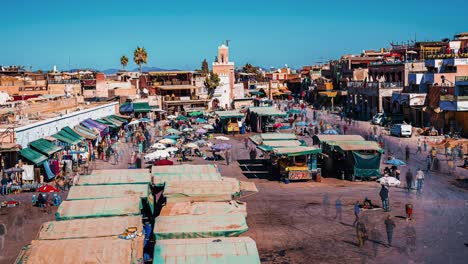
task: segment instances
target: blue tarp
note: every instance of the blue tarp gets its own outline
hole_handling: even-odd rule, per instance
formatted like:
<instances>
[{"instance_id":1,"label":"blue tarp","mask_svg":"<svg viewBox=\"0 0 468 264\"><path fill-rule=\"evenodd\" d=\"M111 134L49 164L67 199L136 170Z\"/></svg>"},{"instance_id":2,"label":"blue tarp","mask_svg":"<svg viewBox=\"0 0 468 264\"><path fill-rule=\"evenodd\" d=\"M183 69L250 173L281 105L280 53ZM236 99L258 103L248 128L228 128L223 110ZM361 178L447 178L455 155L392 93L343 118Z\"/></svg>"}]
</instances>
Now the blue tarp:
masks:
<instances>
[{"instance_id":1,"label":"blue tarp","mask_svg":"<svg viewBox=\"0 0 468 264\"><path fill-rule=\"evenodd\" d=\"M120 112L123 113L130 113L134 112L134 109L132 104L131 103L128 103L121 105L119 109Z\"/></svg>"},{"instance_id":2,"label":"blue tarp","mask_svg":"<svg viewBox=\"0 0 468 264\"><path fill-rule=\"evenodd\" d=\"M51 170L48 162L47 161L43 163L44 168L46 173L47 179L50 180L54 178L55 176Z\"/></svg>"}]
</instances>

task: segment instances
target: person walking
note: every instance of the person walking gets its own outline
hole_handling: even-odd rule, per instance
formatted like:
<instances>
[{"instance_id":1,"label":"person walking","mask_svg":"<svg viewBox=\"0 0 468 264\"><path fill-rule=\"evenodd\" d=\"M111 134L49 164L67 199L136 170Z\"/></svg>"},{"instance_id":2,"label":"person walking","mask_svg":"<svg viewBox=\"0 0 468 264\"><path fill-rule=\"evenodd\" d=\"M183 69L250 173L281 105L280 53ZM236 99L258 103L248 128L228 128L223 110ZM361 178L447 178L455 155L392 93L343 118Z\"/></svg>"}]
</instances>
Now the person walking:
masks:
<instances>
[{"instance_id":1,"label":"person walking","mask_svg":"<svg viewBox=\"0 0 468 264\"><path fill-rule=\"evenodd\" d=\"M225 154L226 164L227 165L229 166L230 162L230 150L226 150Z\"/></svg>"},{"instance_id":2,"label":"person walking","mask_svg":"<svg viewBox=\"0 0 468 264\"><path fill-rule=\"evenodd\" d=\"M424 152L427 152L427 147L428 143L427 145L428 141L427 143L427 138L425 137L423 142Z\"/></svg>"},{"instance_id":3,"label":"person walking","mask_svg":"<svg viewBox=\"0 0 468 264\"><path fill-rule=\"evenodd\" d=\"M406 173L406 177L407 189L408 193L410 192L412 187L413 181L413 174L411 170L411 169L410 167Z\"/></svg>"},{"instance_id":4,"label":"person walking","mask_svg":"<svg viewBox=\"0 0 468 264\"><path fill-rule=\"evenodd\" d=\"M406 216L406 221L411 220L412 220L413 206L411 203L407 203L405 206Z\"/></svg>"},{"instance_id":5,"label":"person walking","mask_svg":"<svg viewBox=\"0 0 468 264\"><path fill-rule=\"evenodd\" d=\"M415 154L422 153L421 140L422 139L418 139L417 146L417 150Z\"/></svg>"},{"instance_id":6,"label":"person walking","mask_svg":"<svg viewBox=\"0 0 468 264\"><path fill-rule=\"evenodd\" d=\"M8 178L5 176L3 176L0 182L1 186L1 195L3 196L7 195L7 193L8 187L7 189L8 183Z\"/></svg>"},{"instance_id":7,"label":"person walking","mask_svg":"<svg viewBox=\"0 0 468 264\"><path fill-rule=\"evenodd\" d=\"M4 257L4 251L5 253L4 247L5 249L5 240L7 233L7 228L5 224L4 223L0 223L0 258Z\"/></svg>"},{"instance_id":8,"label":"person walking","mask_svg":"<svg viewBox=\"0 0 468 264\"><path fill-rule=\"evenodd\" d=\"M421 194L420 193L422 192L422 188L423 182L425 178L424 172L419 168L418 169L418 170L416 174L417 188L417 193Z\"/></svg>"},{"instance_id":9,"label":"person walking","mask_svg":"<svg viewBox=\"0 0 468 264\"><path fill-rule=\"evenodd\" d=\"M367 231L364 223L360 221L359 221L356 226L356 233L358 242L358 246L361 247L363 246L368 237L367 236Z\"/></svg>"},{"instance_id":10,"label":"person walking","mask_svg":"<svg viewBox=\"0 0 468 264\"><path fill-rule=\"evenodd\" d=\"M359 201L355 201L357 202L354 205L354 209L355 221L353 222L353 226L354 226L358 223L360 214L361 213L361 209L359 203Z\"/></svg>"},{"instance_id":11,"label":"person walking","mask_svg":"<svg viewBox=\"0 0 468 264\"><path fill-rule=\"evenodd\" d=\"M371 232L370 233L372 243L373 241L373 246L374 258L376 258L378 254L378 249L380 242L382 238L381 234L375 225Z\"/></svg>"},{"instance_id":12,"label":"person walking","mask_svg":"<svg viewBox=\"0 0 468 264\"><path fill-rule=\"evenodd\" d=\"M330 201L328 194L325 193L323 197L323 210L326 217L330 216L329 215L329 211Z\"/></svg>"},{"instance_id":13,"label":"person walking","mask_svg":"<svg viewBox=\"0 0 468 264\"><path fill-rule=\"evenodd\" d=\"M406 161L407 163L410 157L410 149L408 145L406 145L405 150L405 155Z\"/></svg>"},{"instance_id":14,"label":"person walking","mask_svg":"<svg viewBox=\"0 0 468 264\"><path fill-rule=\"evenodd\" d=\"M335 200L335 204L336 214L334 218L335 219L337 219L338 218L340 222L342 219L342 203L340 199L340 197L339 197Z\"/></svg>"},{"instance_id":15,"label":"person walking","mask_svg":"<svg viewBox=\"0 0 468 264\"><path fill-rule=\"evenodd\" d=\"M431 160L431 156L429 153L426 158L426 172L429 172L431 168L432 158Z\"/></svg>"},{"instance_id":16,"label":"person walking","mask_svg":"<svg viewBox=\"0 0 468 264\"><path fill-rule=\"evenodd\" d=\"M389 191L386 187L382 185L379 195L380 195L382 202L382 206L385 212L391 211L389 209Z\"/></svg>"},{"instance_id":17,"label":"person walking","mask_svg":"<svg viewBox=\"0 0 468 264\"><path fill-rule=\"evenodd\" d=\"M388 242L388 246L391 247L392 245L392 241L394 229L396 226L395 222L392 220L390 215L389 214L384 222L386 227L386 229Z\"/></svg>"}]
</instances>

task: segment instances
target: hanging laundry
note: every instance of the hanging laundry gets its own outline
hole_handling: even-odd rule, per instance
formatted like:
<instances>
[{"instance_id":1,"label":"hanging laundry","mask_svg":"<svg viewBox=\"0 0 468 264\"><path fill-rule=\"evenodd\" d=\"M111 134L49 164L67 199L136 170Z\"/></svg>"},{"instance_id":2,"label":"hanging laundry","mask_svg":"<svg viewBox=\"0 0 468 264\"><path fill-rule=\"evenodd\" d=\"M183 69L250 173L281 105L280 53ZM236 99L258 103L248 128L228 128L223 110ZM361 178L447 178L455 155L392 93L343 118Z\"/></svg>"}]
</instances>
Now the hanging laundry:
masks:
<instances>
[{"instance_id":1,"label":"hanging laundry","mask_svg":"<svg viewBox=\"0 0 468 264\"><path fill-rule=\"evenodd\" d=\"M22 169L24 170L22 174L22 179L25 180L30 181L34 180L34 166L32 165L27 165L23 164Z\"/></svg>"},{"instance_id":2,"label":"hanging laundry","mask_svg":"<svg viewBox=\"0 0 468 264\"><path fill-rule=\"evenodd\" d=\"M55 176L52 172L51 170L48 162L44 162L43 164L46 174L48 180L50 180L54 178Z\"/></svg>"}]
</instances>

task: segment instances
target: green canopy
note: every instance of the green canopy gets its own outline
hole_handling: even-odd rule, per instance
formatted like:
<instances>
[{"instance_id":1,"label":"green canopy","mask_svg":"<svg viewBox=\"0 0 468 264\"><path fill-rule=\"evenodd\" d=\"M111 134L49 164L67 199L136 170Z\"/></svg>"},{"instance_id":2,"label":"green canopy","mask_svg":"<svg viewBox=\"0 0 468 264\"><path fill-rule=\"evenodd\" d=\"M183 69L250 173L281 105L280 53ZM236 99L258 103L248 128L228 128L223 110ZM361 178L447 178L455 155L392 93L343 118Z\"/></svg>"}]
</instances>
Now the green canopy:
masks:
<instances>
[{"instance_id":1,"label":"green canopy","mask_svg":"<svg viewBox=\"0 0 468 264\"><path fill-rule=\"evenodd\" d=\"M137 103L133 103L133 106L134 112L149 112L151 111L151 107L150 107L148 102L139 102Z\"/></svg>"},{"instance_id":2,"label":"green canopy","mask_svg":"<svg viewBox=\"0 0 468 264\"><path fill-rule=\"evenodd\" d=\"M29 146L35 149L41 153L45 154L45 155L49 156L56 152L61 150L62 149L49 141L44 139L40 139L29 143L31 144Z\"/></svg>"},{"instance_id":3,"label":"green canopy","mask_svg":"<svg viewBox=\"0 0 468 264\"><path fill-rule=\"evenodd\" d=\"M378 151L377 154L362 154L355 151L352 151L354 160L354 176L358 178L368 178L373 176L378 177L380 176L380 165L381 155Z\"/></svg>"},{"instance_id":4,"label":"green canopy","mask_svg":"<svg viewBox=\"0 0 468 264\"><path fill-rule=\"evenodd\" d=\"M78 139L83 140L84 138L80 135L74 131L74 130L67 126L62 129L62 130Z\"/></svg>"},{"instance_id":5,"label":"green canopy","mask_svg":"<svg viewBox=\"0 0 468 264\"><path fill-rule=\"evenodd\" d=\"M100 122L98 123L104 124L112 128L117 128L117 126L110 122L106 120L102 119L95 119L95 121Z\"/></svg>"},{"instance_id":6,"label":"green canopy","mask_svg":"<svg viewBox=\"0 0 468 264\"><path fill-rule=\"evenodd\" d=\"M313 154L317 154L322 152L320 148L313 147L309 147L299 146L297 147L286 147L274 148L274 153L279 156L281 155L285 155L289 157L306 155Z\"/></svg>"},{"instance_id":7,"label":"green canopy","mask_svg":"<svg viewBox=\"0 0 468 264\"><path fill-rule=\"evenodd\" d=\"M255 95L264 95L264 93L259 91L249 91L250 94Z\"/></svg>"},{"instance_id":8,"label":"green canopy","mask_svg":"<svg viewBox=\"0 0 468 264\"><path fill-rule=\"evenodd\" d=\"M70 134L67 133L62 130L58 133L51 136L65 143L72 145L78 144L81 140L80 139L75 137Z\"/></svg>"},{"instance_id":9,"label":"green canopy","mask_svg":"<svg viewBox=\"0 0 468 264\"><path fill-rule=\"evenodd\" d=\"M216 111L215 113L219 118L223 120L223 119L238 118L243 118L244 116L244 114L239 112L240 111Z\"/></svg>"},{"instance_id":10,"label":"green canopy","mask_svg":"<svg viewBox=\"0 0 468 264\"><path fill-rule=\"evenodd\" d=\"M203 115L203 112L199 111L194 111L192 112L191 112L187 115L191 117L199 116Z\"/></svg>"},{"instance_id":11,"label":"green canopy","mask_svg":"<svg viewBox=\"0 0 468 264\"><path fill-rule=\"evenodd\" d=\"M40 165L41 164L48 159L47 157L36 151L30 148L25 148L20 151L20 155L28 160L32 162L36 165Z\"/></svg>"},{"instance_id":12,"label":"green canopy","mask_svg":"<svg viewBox=\"0 0 468 264\"><path fill-rule=\"evenodd\" d=\"M185 116L181 115L177 116L176 120L181 121L187 121L189 118Z\"/></svg>"},{"instance_id":13,"label":"green canopy","mask_svg":"<svg viewBox=\"0 0 468 264\"><path fill-rule=\"evenodd\" d=\"M128 122L128 120L122 117L114 115L110 115L109 117L114 119L117 120L118 120L124 123Z\"/></svg>"},{"instance_id":14,"label":"green canopy","mask_svg":"<svg viewBox=\"0 0 468 264\"><path fill-rule=\"evenodd\" d=\"M94 131L80 125L76 125L73 130L79 134L83 137L87 139L89 139L93 140L97 138L97 133Z\"/></svg>"},{"instance_id":15,"label":"green canopy","mask_svg":"<svg viewBox=\"0 0 468 264\"><path fill-rule=\"evenodd\" d=\"M154 264L173 263L183 264L200 263L231 263L254 264L261 264L257 248L254 240L249 237L238 237L232 238L226 237L214 238L180 239L160 240L155 244L153 262Z\"/></svg>"},{"instance_id":16,"label":"green canopy","mask_svg":"<svg viewBox=\"0 0 468 264\"><path fill-rule=\"evenodd\" d=\"M102 119L118 127L122 126L124 122L121 121L110 117L106 117L102 118Z\"/></svg>"},{"instance_id":17,"label":"green canopy","mask_svg":"<svg viewBox=\"0 0 468 264\"><path fill-rule=\"evenodd\" d=\"M336 149L341 152L350 151L374 151L381 152L382 154L383 150L380 147L377 142L373 141L357 140L345 140L341 141L327 141L326 144L331 146L332 149Z\"/></svg>"}]
</instances>

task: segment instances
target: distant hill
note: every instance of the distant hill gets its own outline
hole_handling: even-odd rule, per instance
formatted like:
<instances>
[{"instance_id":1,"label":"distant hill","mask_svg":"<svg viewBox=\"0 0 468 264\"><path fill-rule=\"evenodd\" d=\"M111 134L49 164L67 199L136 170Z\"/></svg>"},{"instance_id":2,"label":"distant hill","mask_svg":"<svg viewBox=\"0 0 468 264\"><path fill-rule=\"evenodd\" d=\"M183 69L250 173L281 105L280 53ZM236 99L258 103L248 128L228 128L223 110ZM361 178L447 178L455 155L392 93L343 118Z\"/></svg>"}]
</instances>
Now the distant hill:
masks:
<instances>
[{"instance_id":1,"label":"distant hill","mask_svg":"<svg viewBox=\"0 0 468 264\"><path fill-rule=\"evenodd\" d=\"M178 69L166 69L157 67L143 66L142 69L143 72L158 71L178 71ZM134 71L139 71L139 68L135 68L135 69L132 70Z\"/></svg>"},{"instance_id":2,"label":"distant hill","mask_svg":"<svg viewBox=\"0 0 468 264\"><path fill-rule=\"evenodd\" d=\"M115 74L121 70L119 69L111 68L109 69L104 70L100 71L107 75L110 75Z\"/></svg>"}]
</instances>

